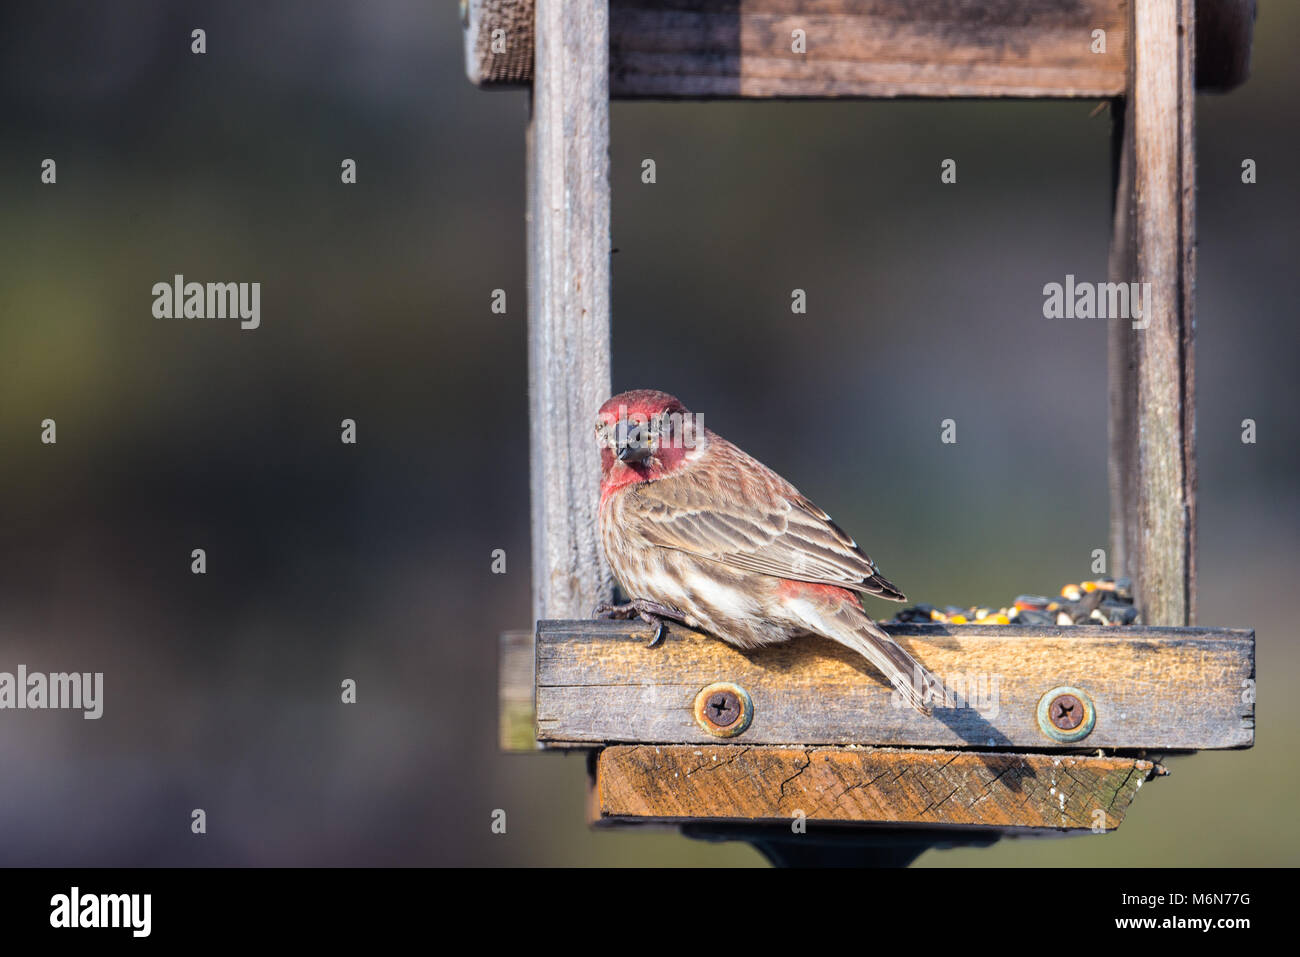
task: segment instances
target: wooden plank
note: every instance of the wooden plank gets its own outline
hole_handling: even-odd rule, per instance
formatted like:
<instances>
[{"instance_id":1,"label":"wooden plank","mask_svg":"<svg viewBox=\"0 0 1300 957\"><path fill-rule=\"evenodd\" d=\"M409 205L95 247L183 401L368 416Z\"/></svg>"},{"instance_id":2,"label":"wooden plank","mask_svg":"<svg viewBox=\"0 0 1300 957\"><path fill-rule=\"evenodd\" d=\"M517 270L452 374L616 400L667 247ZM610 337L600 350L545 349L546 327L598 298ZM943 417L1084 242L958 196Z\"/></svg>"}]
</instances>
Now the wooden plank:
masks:
<instances>
[{"instance_id":1,"label":"wooden plank","mask_svg":"<svg viewBox=\"0 0 1300 957\"><path fill-rule=\"evenodd\" d=\"M982 3L971 0L719 0L610 0L610 92L614 98L859 97L1109 97L1125 93L1130 20L1127 0L1002 0ZM483 88L529 85L534 75L531 30L533 0L463 0L467 75ZM1248 69L1254 0L1200 0L1220 28L1197 37L1208 49L1205 82L1208 88L1226 89L1244 80ZM1105 53L1092 53L1092 31L1106 30ZM792 52L792 31L805 30L806 53ZM501 31L494 51L492 31Z\"/></svg>"},{"instance_id":2,"label":"wooden plank","mask_svg":"<svg viewBox=\"0 0 1300 957\"><path fill-rule=\"evenodd\" d=\"M511 631L500 634L498 644L498 747L505 752L531 752L538 749L535 731L534 675L534 634L529 631Z\"/></svg>"},{"instance_id":3,"label":"wooden plank","mask_svg":"<svg viewBox=\"0 0 1300 957\"><path fill-rule=\"evenodd\" d=\"M1113 281L1151 284L1141 322L1112 322L1109 330L1112 566L1134 580L1136 601L1148 624L1185 625L1195 621L1196 541L1195 392L1193 347L1195 263L1193 47L1188 38L1194 34L1193 0L1154 0L1134 6L1132 86L1118 134L1118 177L1110 272Z\"/></svg>"},{"instance_id":4,"label":"wooden plank","mask_svg":"<svg viewBox=\"0 0 1300 957\"><path fill-rule=\"evenodd\" d=\"M604 560L598 537L599 461L591 426L600 405L610 394L610 241L608 31L606 0L567 0L543 4L535 13L536 62L540 79L534 86L528 138L528 283L533 594L535 618L584 616L612 594L612 576Z\"/></svg>"},{"instance_id":5,"label":"wooden plank","mask_svg":"<svg viewBox=\"0 0 1300 957\"><path fill-rule=\"evenodd\" d=\"M589 746L595 743L715 743L720 740L696 723L693 705L698 692L719 680L739 684L753 702L753 724L733 741L749 744L849 744L960 748L1052 749L1061 747L1038 727L1037 704L1048 691L1063 685L1078 687L1094 699L1096 726L1075 748L1182 749L1249 747L1253 742L1254 704L1242 699L1247 680L1254 677L1254 634L1248 631L1088 626L1028 629L1009 626L917 625L888 626L886 630L966 698L967 707L938 709L930 719L895 703L883 679L861 657L826 639L808 638L747 653L684 627L669 627L662 646L647 648L650 628L638 622L586 621L540 621L536 649L536 694L538 739L552 744Z\"/></svg>"},{"instance_id":6,"label":"wooden plank","mask_svg":"<svg viewBox=\"0 0 1300 957\"><path fill-rule=\"evenodd\" d=\"M606 747L598 756L591 798L593 823L788 822L801 811L809 822L868 823L954 827L992 827L1010 830L1113 830L1119 826L1140 786L1164 770L1150 761L1127 757L834 748L788 748L732 745L662 746L639 745Z\"/></svg>"}]
</instances>

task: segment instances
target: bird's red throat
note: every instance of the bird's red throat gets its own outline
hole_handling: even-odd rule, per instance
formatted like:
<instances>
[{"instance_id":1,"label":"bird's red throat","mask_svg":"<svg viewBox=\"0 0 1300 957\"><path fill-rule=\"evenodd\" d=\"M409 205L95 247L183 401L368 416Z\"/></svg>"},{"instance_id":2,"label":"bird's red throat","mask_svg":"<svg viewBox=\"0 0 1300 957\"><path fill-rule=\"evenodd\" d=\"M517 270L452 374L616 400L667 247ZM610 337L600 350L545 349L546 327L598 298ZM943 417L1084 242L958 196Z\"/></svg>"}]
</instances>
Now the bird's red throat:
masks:
<instances>
[{"instance_id":1,"label":"bird's red throat","mask_svg":"<svg viewBox=\"0 0 1300 957\"><path fill-rule=\"evenodd\" d=\"M605 447L601 451L602 478L601 491L602 502L610 495L628 486L658 480L684 466L687 449L669 446L660 448L646 461L642 463L619 461L613 449Z\"/></svg>"}]
</instances>

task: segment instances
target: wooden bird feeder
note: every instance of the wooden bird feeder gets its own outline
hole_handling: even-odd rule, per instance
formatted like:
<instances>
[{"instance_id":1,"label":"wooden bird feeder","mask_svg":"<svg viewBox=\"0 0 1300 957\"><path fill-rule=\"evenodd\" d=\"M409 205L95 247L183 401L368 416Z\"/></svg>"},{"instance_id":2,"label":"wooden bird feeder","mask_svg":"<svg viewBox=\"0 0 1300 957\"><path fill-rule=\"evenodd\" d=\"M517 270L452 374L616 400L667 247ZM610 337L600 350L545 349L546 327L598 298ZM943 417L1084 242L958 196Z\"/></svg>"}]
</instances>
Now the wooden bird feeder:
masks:
<instances>
[{"instance_id":1,"label":"wooden bird feeder","mask_svg":"<svg viewBox=\"0 0 1300 957\"><path fill-rule=\"evenodd\" d=\"M1254 739L1254 632L1195 627L1197 517L1194 408L1195 90L1230 90L1248 75L1254 0L998 0L930 0L461 0L468 76L480 88L531 87L527 216L530 392L533 421L580 423L569 435L531 448L534 630L502 636L500 693L502 745L509 750L588 749L592 823L677 825L696 837L750 841L779 863L907 862L928 847L993 841L1003 834L1104 831L1118 827L1140 786L1163 770L1154 758L1172 752L1251 747ZM1114 321L1109 328L1111 560L1130 579L1145 625L1126 628L906 625L887 629L938 674L978 673L998 688L969 689L961 707L936 710L932 719L890 705L890 691L863 661L831 642L812 639L750 653L680 627L670 628L663 646L647 650L647 626L586 618L613 587L597 539L598 465L585 425L610 391L610 271L609 98L1100 98L1112 101L1115 187L1110 280L1152 284L1147 326ZM805 31L806 53L791 52L795 30ZM816 826L801 834L791 823L801 817Z\"/></svg>"}]
</instances>

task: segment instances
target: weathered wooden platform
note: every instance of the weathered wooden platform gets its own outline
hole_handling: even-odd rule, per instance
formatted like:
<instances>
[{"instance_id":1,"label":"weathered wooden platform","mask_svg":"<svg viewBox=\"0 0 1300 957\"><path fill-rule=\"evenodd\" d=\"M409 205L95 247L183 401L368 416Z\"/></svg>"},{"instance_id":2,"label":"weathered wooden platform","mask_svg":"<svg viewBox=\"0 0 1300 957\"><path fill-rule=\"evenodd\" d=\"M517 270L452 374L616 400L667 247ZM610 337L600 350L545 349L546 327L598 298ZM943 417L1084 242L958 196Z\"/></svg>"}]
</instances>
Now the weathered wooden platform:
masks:
<instances>
[{"instance_id":1,"label":"weathered wooden platform","mask_svg":"<svg viewBox=\"0 0 1300 957\"><path fill-rule=\"evenodd\" d=\"M1253 632L1214 629L1082 626L1035 628L970 625L889 625L886 630L953 688L966 692L959 708L937 708L931 718L895 704L890 686L859 656L833 642L809 638L748 653L682 626L668 627L661 646L647 648L651 630L639 622L543 621L536 635L536 738L551 746L621 743L718 743L718 738L696 722L692 706L701 688L716 682L732 682L745 688L753 702L753 723L732 741L743 744L858 745L921 747L1142 749L1183 750L1248 747L1253 743L1254 705L1242 699L1253 669ZM1036 715L1042 696L1063 685L1084 689L1094 701L1095 728L1078 742L1063 744L1043 732ZM510 692L518 702L524 691Z\"/></svg>"},{"instance_id":2,"label":"weathered wooden platform","mask_svg":"<svg viewBox=\"0 0 1300 957\"><path fill-rule=\"evenodd\" d=\"M501 743L508 750L581 747L596 750L589 816L595 824L789 821L799 811L811 822L1012 830L1099 831L1116 828L1141 785L1163 771L1155 756L1172 751L1251 747L1254 739L1254 632L1228 629L1074 626L1039 628L973 625L888 625L886 629L953 687L969 689L927 717L893 703L891 690L869 664L832 642L809 638L747 653L681 626L669 627L660 646L648 647L651 630L637 621L539 621L537 633L509 632L501 640ZM1043 703L1064 688L1089 704L1092 728L1075 741L1060 741L1044 718ZM701 693L716 686L733 688L751 705L744 730L718 729L697 713Z\"/></svg>"}]
</instances>

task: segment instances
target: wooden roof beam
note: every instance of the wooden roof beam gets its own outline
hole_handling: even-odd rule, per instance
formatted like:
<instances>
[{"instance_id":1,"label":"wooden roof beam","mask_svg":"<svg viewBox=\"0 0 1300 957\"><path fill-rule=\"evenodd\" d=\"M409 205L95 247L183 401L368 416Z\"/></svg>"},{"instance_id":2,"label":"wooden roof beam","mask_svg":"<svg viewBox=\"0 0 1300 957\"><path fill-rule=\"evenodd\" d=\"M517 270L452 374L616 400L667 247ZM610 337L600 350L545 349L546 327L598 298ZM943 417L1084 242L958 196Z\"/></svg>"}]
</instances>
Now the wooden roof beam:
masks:
<instances>
[{"instance_id":1,"label":"wooden roof beam","mask_svg":"<svg viewBox=\"0 0 1300 957\"><path fill-rule=\"evenodd\" d=\"M609 0L609 94L614 99L990 97L1094 98L1123 96L1129 85L1131 19L1128 0L1080 0L1067 4L1052 0L927 0L643 0ZM484 88L531 86L534 73L534 0L461 0L467 73L471 81ZM1198 0L1196 6L1196 88L1224 90L1240 84L1248 74L1256 0Z\"/></svg>"}]
</instances>

